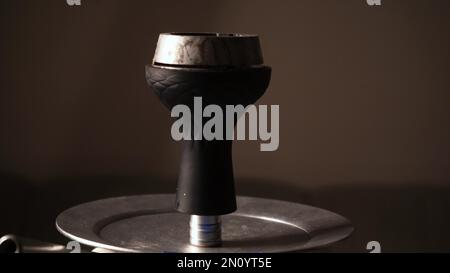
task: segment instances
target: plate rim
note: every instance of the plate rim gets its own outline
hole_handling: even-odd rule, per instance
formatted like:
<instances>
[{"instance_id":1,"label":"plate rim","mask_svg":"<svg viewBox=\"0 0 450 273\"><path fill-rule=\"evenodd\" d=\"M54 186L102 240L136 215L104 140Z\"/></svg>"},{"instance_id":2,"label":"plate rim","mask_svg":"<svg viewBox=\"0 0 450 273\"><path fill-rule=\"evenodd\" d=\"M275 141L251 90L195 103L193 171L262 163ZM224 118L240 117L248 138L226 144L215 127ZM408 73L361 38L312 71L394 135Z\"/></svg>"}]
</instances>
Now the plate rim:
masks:
<instances>
[{"instance_id":1,"label":"plate rim","mask_svg":"<svg viewBox=\"0 0 450 273\"><path fill-rule=\"evenodd\" d=\"M303 242L297 246L281 248L279 251L260 251L263 252L291 252L314 249L320 247L324 247L343 240L347 238L353 233L354 229L350 221L341 215L328 210L300 203L276 199L247 196L237 196L238 208L234 215L256 218L272 221L281 222L285 224L291 225L303 231L308 234L309 240ZM149 253L160 253L165 251L159 251L155 249L136 249L123 247L112 244L100 237L94 230L94 226L89 226L84 229L86 235L92 235L83 238L71 229L76 229L64 225L65 219L72 212L78 210L103 202L117 202L127 200L144 199L149 198L158 201L157 198L166 200L172 198L175 200L175 194L165 193L159 194L147 194L123 196L113 197L91 201L73 206L60 213L56 218L55 222L56 228L63 236L87 246L99 249L103 249L117 252L136 253L148 252ZM318 213L333 218L336 224L335 226L334 235L329 232L321 232L321 228L313 227L306 228L301 224L314 224L314 220L309 222L304 219L288 219L291 221L281 220L277 218L260 216L242 212L249 203L258 203L263 204L276 203L290 208L303 209L298 211L305 211L311 213ZM160 208L150 209L146 211L158 211L172 212L176 213L177 210L161 206ZM119 213L108 216L121 215L124 213ZM229 252L224 249L224 253L235 253ZM325 230L331 226L324 226ZM183 254L183 251L178 252ZM314 235L315 232L319 234ZM238 251L245 253L245 251Z\"/></svg>"}]
</instances>

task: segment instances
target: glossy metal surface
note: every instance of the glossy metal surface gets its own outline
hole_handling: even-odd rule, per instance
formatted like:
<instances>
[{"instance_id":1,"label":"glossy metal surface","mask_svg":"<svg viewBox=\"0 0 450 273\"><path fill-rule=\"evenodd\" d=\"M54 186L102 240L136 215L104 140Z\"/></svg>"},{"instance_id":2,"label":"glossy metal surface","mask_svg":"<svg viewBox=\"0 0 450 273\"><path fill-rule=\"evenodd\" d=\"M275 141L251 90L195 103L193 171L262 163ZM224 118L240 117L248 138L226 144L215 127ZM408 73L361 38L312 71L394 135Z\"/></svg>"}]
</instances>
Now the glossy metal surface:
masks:
<instances>
[{"instance_id":1,"label":"glossy metal surface","mask_svg":"<svg viewBox=\"0 0 450 273\"><path fill-rule=\"evenodd\" d=\"M163 66L190 67L194 66L203 67L229 66L236 67L260 65L263 63L263 59L260 46L258 35L240 34L206 33L162 33L159 37L152 65Z\"/></svg>"},{"instance_id":2,"label":"glossy metal surface","mask_svg":"<svg viewBox=\"0 0 450 273\"><path fill-rule=\"evenodd\" d=\"M170 194L121 197L101 200L79 205L65 211L58 216L56 223L58 230L67 237L89 246L110 251L123 252L223 252L227 253L240 252L258 253L263 252L288 252L315 248L331 244L341 240L349 236L353 230L349 221L340 215L318 208L300 204L282 201L249 197L237 197L238 210L234 213L222 217L222 236L223 242L220 247L200 247L192 246L189 242L189 215L181 214L173 210L174 195Z\"/></svg>"},{"instance_id":3,"label":"glossy metal surface","mask_svg":"<svg viewBox=\"0 0 450 273\"><path fill-rule=\"evenodd\" d=\"M221 216L207 216L191 215L190 220L190 243L194 246L204 247L221 246Z\"/></svg>"},{"instance_id":4,"label":"glossy metal surface","mask_svg":"<svg viewBox=\"0 0 450 273\"><path fill-rule=\"evenodd\" d=\"M68 253L71 251L65 247L66 246L51 243L43 242L32 239L27 238L19 237L15 235L6 235L0 238L0 253Z\"/></svg>"}]
</instances>

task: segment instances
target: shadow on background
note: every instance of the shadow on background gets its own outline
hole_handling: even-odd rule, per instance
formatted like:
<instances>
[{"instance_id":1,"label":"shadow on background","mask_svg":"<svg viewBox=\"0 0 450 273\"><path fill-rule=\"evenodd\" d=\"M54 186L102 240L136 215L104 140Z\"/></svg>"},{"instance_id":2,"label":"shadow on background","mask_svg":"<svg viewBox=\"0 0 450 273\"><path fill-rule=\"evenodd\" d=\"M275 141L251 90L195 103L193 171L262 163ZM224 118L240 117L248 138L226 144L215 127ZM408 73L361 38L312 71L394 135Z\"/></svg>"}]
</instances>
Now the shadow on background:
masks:
<instances>
[{"instance_id":1,"label":"shadow on background","mask_svg":"<svg viewBox=\"0 0 450 273\"><path fill-rule=\"evenodd\" d=\"M446 185L427 185L427 183L413 184L378 185L365 183L344 184L334 187L320 187L308 189L287 186L283 183L261 179L237 179L237 193L243 195L279 199L313 205L339 213L350 219L356 228L354 234L348 239L324 250L328 252L368 252L365 245L370 241L379 241L384 252L410 251L427 252L439 252L450 251L450 220L447 213L450 206L450 187ZM63 243L67 241L55 230L54 222L57 215L64 210L77 204L102 198L126 195L174 192L176 185L175 180L145 177L84 177L62 178L42 181L37 188L25 178L12 175L1 175L2 187L2 198L0 198L0 207L4 208L0 221L0 234L12 233L42 240Z\"/></svg>"},{"instance_id":2,"label":"shadow on background","mask_svg":"<svg viewBox=\"0 0 450 273\"><path fill-rule=\"evenodd\" d=\"M11 175L1 175L0 180L2 184L2 198L0 198L0 208L2 208L2 215L0 221L0 235L11 233L26 237L47 241L63 243L67 241L58 233L55 227L55 220L57 215L66 209L75 205L86 202L104 198L130 195L170 192L174 192L175 184L161 179L133 177L122 177L118 176L102 177L63 177L32 184L30 181L23 177Z\"/></svg>"},{"instance_id":3,"label":"shadow on background","mask_svg":"<svg viewBox=\"0 0 450 273\"><path fill-rule=\"evenodd\" d=\"M450 219L447 212L450 207L450 185L436 185L422 181L418 183L395 183L391 185L384 183L342 183L338 186L332 186L303 189L297 187L277 186L277 181L267 181L259 179L249 179L247 180L239 180L238 189L240 194L287 200L317 206L341 214L351 220L355 227L355 231L350 238L333 246L329 247L326 251L347 252L368 252L365 247L369 241L379 241L384 252L450 252Z\"/></svg>"}]
</instances>

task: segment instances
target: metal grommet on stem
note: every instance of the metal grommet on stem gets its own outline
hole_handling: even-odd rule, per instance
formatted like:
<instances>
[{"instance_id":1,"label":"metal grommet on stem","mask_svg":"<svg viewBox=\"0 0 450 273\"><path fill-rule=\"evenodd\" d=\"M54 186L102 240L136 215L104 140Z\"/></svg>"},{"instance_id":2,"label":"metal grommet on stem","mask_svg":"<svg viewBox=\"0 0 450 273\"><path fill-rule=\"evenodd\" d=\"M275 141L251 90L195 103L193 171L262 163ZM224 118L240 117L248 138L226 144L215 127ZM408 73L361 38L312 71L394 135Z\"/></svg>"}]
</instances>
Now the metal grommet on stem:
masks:
<instances>
[{"instance_id":1,"label":"metal grommet on stem","mask_svg":"<svg viewBox=\"0 0 450 273\"><path fill-rule=\"evenodd\" d=\"M220 216L208 216L190 215L190 243L195 246L202 247L209 247L220 246L222 242L221 237L221 220Z\"/></svg>"}]
</instances>

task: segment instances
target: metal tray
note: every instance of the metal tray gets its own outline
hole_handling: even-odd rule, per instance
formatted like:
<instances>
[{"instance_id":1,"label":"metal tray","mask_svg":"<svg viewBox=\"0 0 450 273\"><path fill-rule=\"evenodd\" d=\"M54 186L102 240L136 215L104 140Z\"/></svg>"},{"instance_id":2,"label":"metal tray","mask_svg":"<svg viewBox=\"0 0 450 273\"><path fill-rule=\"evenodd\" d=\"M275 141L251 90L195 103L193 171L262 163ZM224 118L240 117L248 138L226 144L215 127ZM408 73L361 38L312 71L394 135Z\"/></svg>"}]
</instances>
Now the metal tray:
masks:
<instances>
[{"instance_id":1,"label":"metal tray","mask_svg":"<svg viewBox=\"0 0 450 273\"><path fill-rule=\"evenodd\" d=\"M171 194L153 195L129 196L99 200L79 205L65 211L58 216L56 222L57 229L65 236L82 244L104 250L116 252L156 252L181 253L196 252L203 253L214 252L233 253L238 252L253 253L276 252L289 252L321 247L341 240L352 234L353 228L348 220L341 216L332 212L318 208L295 203L268 199L248 197L237 197L238 210L232 214L222 216L222 233L223 243L221 247L208 248L194 247L189 244L189 216L176 212L173 208L175 196Z\"/></svg>"}]
</instances>

